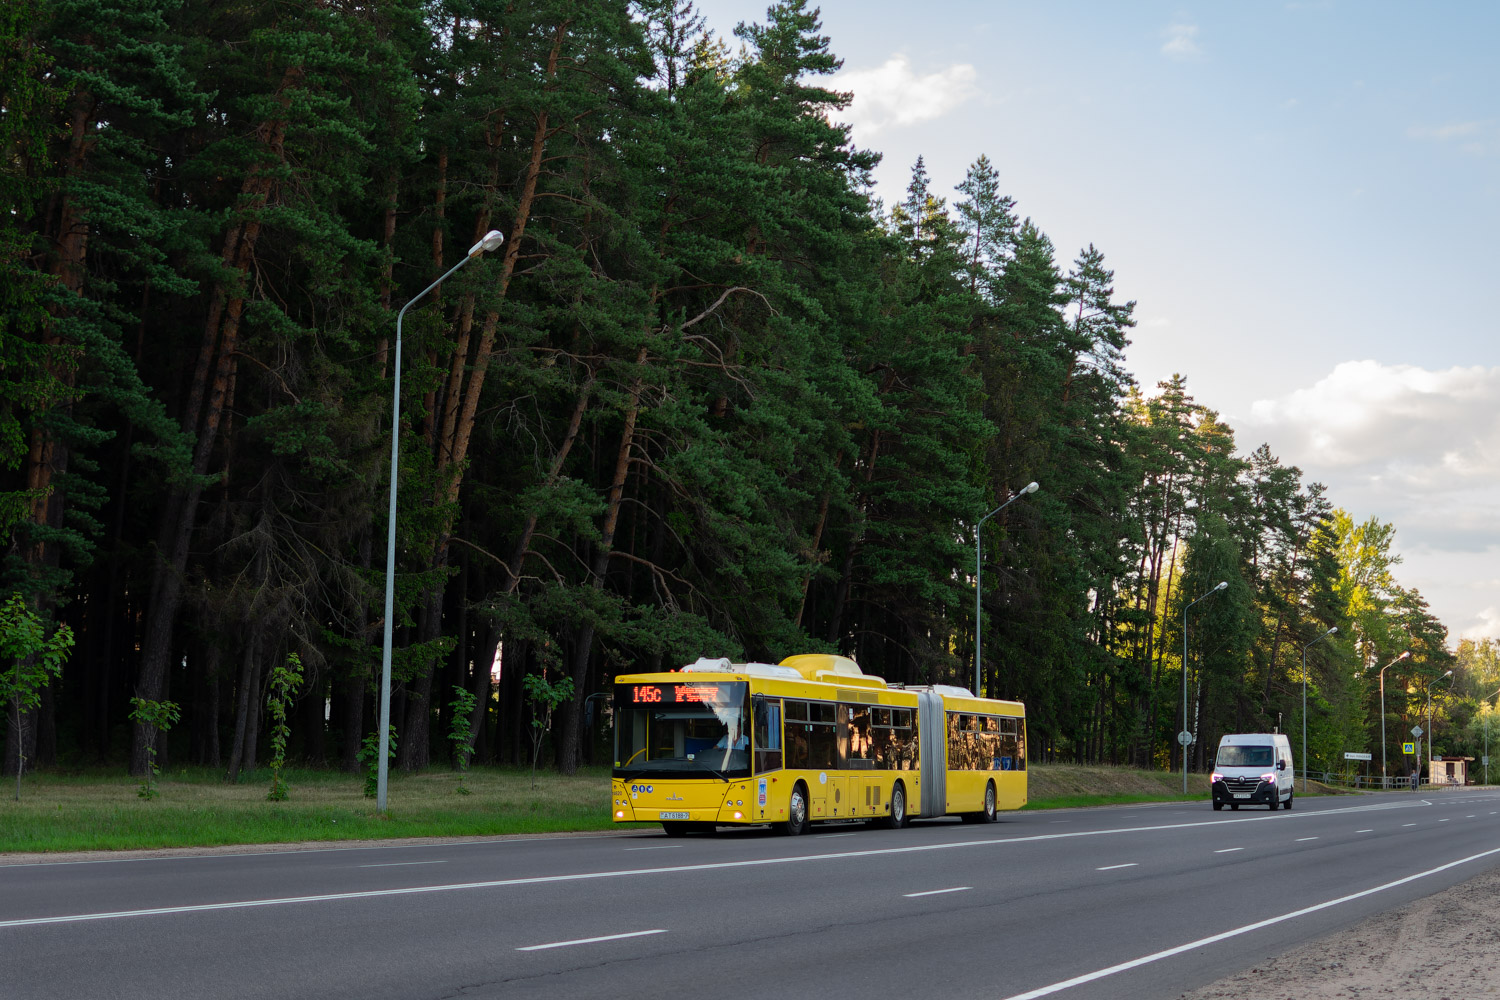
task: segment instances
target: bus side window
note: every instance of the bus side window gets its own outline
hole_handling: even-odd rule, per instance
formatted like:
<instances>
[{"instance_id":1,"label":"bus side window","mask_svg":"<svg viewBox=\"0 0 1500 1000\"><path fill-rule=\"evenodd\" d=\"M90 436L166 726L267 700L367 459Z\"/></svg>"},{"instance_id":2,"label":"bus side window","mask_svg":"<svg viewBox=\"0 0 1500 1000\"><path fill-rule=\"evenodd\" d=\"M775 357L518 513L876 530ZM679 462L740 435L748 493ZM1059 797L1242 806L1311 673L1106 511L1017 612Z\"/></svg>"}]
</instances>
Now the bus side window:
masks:
<instances>
[{"instance_id":1,"label":"bus side window","mask_svg":"<svg viewBox=\"0 0 1500 1000\"><path fill-rule=\"evenodd\" d=\"M915 770L917 766L917 744L916 719L911 709L891 709L892 727L892 762L888 765L891 769L902 770Z\"/></svg>"},{"instance_id":2,"label":"bus side window","mask_svg":"<svg viewBox=\"0 0 1500 1000\"><path fill-rule=\"evenodd\" d=\"M835 708L834 704L813 702L808 704L810 724L808 728L809 760L807 766L822 769L835 767L837 760L837 745Z\"/></svg>"},{"instance_id":3,"label":"bus side window","mask_svg":"<svg viewBox=\"0 0 1500 1000\"><path fill-rule=\"evenodd\" d=\"M1002 769L1009 770L1025 770L1024 720L1015 718L1001 718L1000 738Z\"/></svg>"},{"instance_id":4,"label":"bus side window","mask_svg":"<svg viewBox=\"0 0 1500 1000\"><path fill-rule=\"evenodd\" d=\"M781 702L774 700L756 700L754 708L754 730L755 772L760 773L782 768L782 737Z\"/></svg>"},{"instance_id":5,"label":"bus side window","mask_svg":"<svg viewBox=\"0 0 1500 1000\"><path fill-rule=\"evenodd\" d=\"M790 768L806 768L810 766L809 737L811 726L808 721L809 704L804 701L794 701L789 699L784 702L785 724L785 767Z\"/></svg>"}]
</instances>

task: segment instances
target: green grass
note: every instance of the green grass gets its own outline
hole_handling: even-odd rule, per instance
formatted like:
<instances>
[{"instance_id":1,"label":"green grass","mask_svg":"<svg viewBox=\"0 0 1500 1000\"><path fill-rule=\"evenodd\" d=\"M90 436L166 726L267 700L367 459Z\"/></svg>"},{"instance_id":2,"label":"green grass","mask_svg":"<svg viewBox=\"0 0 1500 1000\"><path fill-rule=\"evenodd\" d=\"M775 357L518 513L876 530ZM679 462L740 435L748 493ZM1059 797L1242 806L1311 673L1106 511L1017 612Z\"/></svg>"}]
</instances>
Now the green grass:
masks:
<instances>
[{"instance_id":1,"label":"green grass","mask_svg":"<svg viewBox=\"0 0 1500 1000\"><path fill-rule=\"evenodd\" d=\"M1206 801L1203 795L1192 795L1184 796L1179 793L1175 795L1165 794L1086 794L1060 795L1031 800L1022 808L1026 810L1040 810L1053 809L1179 801L1201 803Z\"/></svg>"},{"instance_id":2,"label":"green grass","mask_svg":"<svg viewBox=\"0 0 1500 1000\"><path fill-rule=\"evenodd\" d=\"M534 787L529 769L475 767L462 780L472 794L458 794L459 774L442 768L418 774L391 772L386 815L376 814L374 799L363 796L363 776L323 770L289 770L290 799L280 802L267 801L271 772L263 768L238 785L225 784L218 769L177 768L159 778L156 799L139 798L139 782L118 771L34 772L23 779L20 802L15 801L13 779L0 780L0 853L44 853L437 837L480 838L506 835L598 831L616 828L609 818L609 770L602 768L582 769L573 778L539 770ZM1029 810L1192 800L1208 804L1207 776L1192 775L1189 796L1181 795L1181 773L1055 764L1028 768Z\"/></svg>"},{"instance_id":3,"label":"green grass","mask_svg":"<svg viewBox=\"0 0 1500 1000\"><path fill-rule=\"evenodd\" d=\"M13 784L0 782L0 852L60 852L427 837L472 837L603 830L613 828L609 815L609 772L605 769L584 769L572 778L539 770L533 790L529 770L473 767L462 781L472 794L458 794L459 775L447 770L390 775L387 814L377 814L374 799L363 796L363 777L328 771L293 770L286 773L291 797L283 802L267 802L271 773L265 769L239 785L224 784L220 771L190 767L160 776L157 797L148 801L138 796L139 782L119 773L70 775L43 773L23 778L20 802L15 801Z\"/></svg>"}]
</instances>

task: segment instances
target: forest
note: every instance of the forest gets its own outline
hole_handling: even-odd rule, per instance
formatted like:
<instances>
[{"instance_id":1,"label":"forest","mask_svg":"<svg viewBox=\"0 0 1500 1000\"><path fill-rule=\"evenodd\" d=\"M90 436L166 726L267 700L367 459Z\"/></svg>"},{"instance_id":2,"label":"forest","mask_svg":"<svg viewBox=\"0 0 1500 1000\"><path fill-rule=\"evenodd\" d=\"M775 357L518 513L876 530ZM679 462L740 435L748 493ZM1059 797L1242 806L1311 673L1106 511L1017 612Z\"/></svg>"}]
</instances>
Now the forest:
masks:
<instances>
[{"instance_id":1,"label":"forest","mask_svg":"<svg viewBox=\"0 0 1500 1000\"><path fill-rule=\"evenodd\" d=\"M562 773L609 761L608 714L592 711L614 675L720 656L773 662L796 652L838 651L891 682L958 684L1027 703L1033 759L1178 769L1184 726L1193 770L1224 731L1300 730L1305 692L1311 768L1342 771L1344 751L1380 752L1382 707L1393 774L1409 729L1433 712L1438 752L1479 754L1500 675L1500 646L1449 639L1419 593L1400 584L1395 531L1376 516L1352 514L1264 446L1246 448L1183 376L1141 387L1125 366L1134 316L1099 248L1058 249L1004 183L1005 163L1026 150L979 151L955 190L939 190L918 159L900 199L877 200L870 175L881 154L855 145L829 78L842 64L808 0L779 0L760 21L720 31L682 0L8 0L0 10L0 595L15 595L0 628L5 770L111 766L139 774L156 759L218 768L233 782L267 759L272 675L293 662L302 674L286 716L289 758L352 772L378 721L393 445L397 455L391 718L401 770L450 766L454 713L467 713L475 761L530 765L541 691L562 696L539 753Z\"/></svg>"}]
</instances>

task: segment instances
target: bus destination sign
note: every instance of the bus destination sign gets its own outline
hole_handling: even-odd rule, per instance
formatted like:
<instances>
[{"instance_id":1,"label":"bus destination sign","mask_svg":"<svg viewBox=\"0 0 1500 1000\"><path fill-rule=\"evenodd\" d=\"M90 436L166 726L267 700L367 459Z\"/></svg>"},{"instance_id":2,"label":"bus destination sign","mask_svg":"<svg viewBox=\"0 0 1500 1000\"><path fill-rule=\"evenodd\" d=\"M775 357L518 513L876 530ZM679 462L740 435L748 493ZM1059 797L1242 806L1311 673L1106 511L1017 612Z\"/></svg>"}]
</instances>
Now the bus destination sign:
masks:
<instances>
[{"instance_id":1,"label":"bus destination sign","mask_svg":"<svg viewBox=\"0 0 1500 1000\"><path fill-rule=\"evenodd\" d=\"M719 686L708 684L666 684L662 685L633 685L631 701L638 704L675 703L691 703L716 704L721 700Z\"/></svg>"}]
</instances>

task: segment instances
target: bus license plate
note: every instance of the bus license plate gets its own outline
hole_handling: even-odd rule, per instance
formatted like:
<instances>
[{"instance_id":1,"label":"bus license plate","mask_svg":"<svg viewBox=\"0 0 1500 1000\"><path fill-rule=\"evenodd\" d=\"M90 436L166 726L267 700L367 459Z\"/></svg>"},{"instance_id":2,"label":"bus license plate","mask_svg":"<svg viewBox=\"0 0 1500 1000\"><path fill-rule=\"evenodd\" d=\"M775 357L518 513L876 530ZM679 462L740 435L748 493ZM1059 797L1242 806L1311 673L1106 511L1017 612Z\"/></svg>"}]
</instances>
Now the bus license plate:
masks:
<instances>
[{"instance_id":1,"label":"bus license plate","mask_svg":"<svg viewBox=\"0 0 1500 1000\"><path fill-rule=\"evenodd\" d=\"M684 811L682 812L670 812L664 811L659 814L660 820L685 820L689 819L689 813Z\"/></svg>"}]
</instances>

